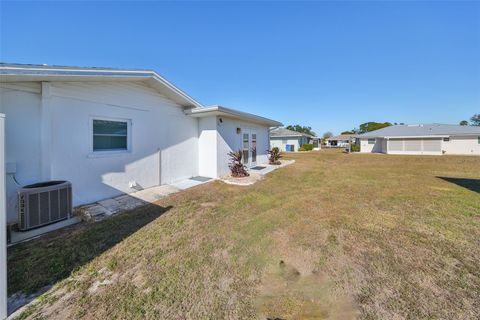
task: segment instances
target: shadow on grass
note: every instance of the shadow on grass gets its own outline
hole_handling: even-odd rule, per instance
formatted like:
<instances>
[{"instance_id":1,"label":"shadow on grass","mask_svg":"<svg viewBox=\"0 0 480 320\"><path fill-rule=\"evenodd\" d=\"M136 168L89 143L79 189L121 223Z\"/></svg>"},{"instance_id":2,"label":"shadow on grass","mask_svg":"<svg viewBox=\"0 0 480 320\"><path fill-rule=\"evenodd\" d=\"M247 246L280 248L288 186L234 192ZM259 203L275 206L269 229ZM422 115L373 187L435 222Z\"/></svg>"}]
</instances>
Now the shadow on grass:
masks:
<instances>
[{"instance_id":1,"label":"shadow on grass","mask_svg":"<svg viewBox=\"0 0 480 320\"><path fill-rule=\"evenodd\" d=\"M436 177L448 182L453 183L457 185L465 188L475 192L480 193L480 179L457 178L447 177Z\"/></svg>"},{"instance_id":2,"label":"shadow on grass","mask_svg":"<svg viewBox=\"0 0 480 320\"><path fill-rule=\"evenodd\" d=\"M53 284L68 277L71 273L134 233L172 208L171 206L166 207L151 204L129 211L96 223L82 223L50 233L40 238L16 245L8 249L8 291L9 295L17 292L32 293L47 285Z\"/></svg>"}]
</instances>

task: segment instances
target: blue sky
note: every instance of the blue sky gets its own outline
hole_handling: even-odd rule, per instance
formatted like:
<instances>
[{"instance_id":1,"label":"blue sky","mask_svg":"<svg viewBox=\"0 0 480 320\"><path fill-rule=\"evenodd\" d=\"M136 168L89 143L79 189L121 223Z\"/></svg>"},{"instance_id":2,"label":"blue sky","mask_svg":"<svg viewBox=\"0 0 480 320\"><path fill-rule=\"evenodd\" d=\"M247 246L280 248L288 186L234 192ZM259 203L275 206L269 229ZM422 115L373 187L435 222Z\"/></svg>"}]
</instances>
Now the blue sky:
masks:
<instances>
[{"instance_id":1,"label":"blue sky","mask_svg":"<svg viewBox=\"0 0 480 320\"><path fill-rule=\"evenodd\" d=\"M456 123L480 112L480 2L189 2L15 2L2 1L0 5L0 61L7 62L154 69L205 105L218 104L269 117L287 124L311 125L317 133L331 131L338 133L368 121L418 123L423 122Z\"/></svg>"}]
</instances>

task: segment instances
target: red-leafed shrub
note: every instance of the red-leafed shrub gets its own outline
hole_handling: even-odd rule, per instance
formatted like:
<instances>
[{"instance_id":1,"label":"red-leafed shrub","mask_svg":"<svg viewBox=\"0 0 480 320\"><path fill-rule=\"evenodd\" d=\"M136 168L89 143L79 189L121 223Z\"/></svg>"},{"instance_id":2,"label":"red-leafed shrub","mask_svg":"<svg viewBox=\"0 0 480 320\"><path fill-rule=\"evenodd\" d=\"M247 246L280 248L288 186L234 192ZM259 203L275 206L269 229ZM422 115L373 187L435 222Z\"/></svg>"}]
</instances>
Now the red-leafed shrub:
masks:
<instances>
[{"instance_id":1,"label":"red-leafed shrub","mask_svg":"<svg viewBox=\"0 0 480 320\"><path fill-rule=\"evenodd\" d=\"M228 154L230 158L229 169L230 167L232 177L245 177L249 176L249 174L246 169L246 167L242 162L243 155L241 150L233 152L233 151Z\"/></svg>"},{"instance_id":2,"label":"red-leafed shrub","mask_svg":"<svg viewBox=\"0 0 480 320\"><path fill-rule=\"evenodd\" d=\"M280 161L280 160L282 157L281 153L278 147L273 147L272 149L268 151L269 164L277 165L281 164Z\"/></svg>"}]
</instances>

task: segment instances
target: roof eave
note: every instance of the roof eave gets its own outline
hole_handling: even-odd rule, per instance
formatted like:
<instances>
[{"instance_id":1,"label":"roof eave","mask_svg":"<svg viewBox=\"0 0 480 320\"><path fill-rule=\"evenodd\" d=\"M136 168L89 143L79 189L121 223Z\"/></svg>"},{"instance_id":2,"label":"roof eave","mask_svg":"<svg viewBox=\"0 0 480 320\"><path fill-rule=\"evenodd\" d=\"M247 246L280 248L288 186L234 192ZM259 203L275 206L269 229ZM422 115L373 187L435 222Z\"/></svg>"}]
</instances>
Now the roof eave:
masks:
<instances>
[{"instance_id":1,"label":"roof eave","mask_svg":"<svg viewBox=\"0 0 480 320\"><path fill-rule=\"evenodd\" d=\"M178 101L183 107L196 108L201 108L204 106L155 72L148 70L124 70L102 69L84 69L50 68L28 67L10 67L0 66L0 82L40 81L66 81L70 82L75 81L139 81L152 80L172 93L169 98L178 99Z\"/></svg>"},{"instance_id":2,"label":"roof eave","mask_svg":"<svg viewBox=\"0 0 480 320\"><path fill-rule=\"evenodd\" d=\"M252 114L220 106L215 106L211 107L207 107L190 109L184 111L186 115L197 117L222 116L246 121L271 127L279 126L283 125L280 122Z\"/></svg>"},{"instance_id":3,"label":"roof eave","mask_svg":"<svg viewBox=\"0 0 480 320\"><path fill-rule=\"evenodd\" d=\"M301 137L304 136L300 134L296 135L271 135L273 134L269 135L273 138L277 138L290 137Z\"/></svg>"}]
</instances>

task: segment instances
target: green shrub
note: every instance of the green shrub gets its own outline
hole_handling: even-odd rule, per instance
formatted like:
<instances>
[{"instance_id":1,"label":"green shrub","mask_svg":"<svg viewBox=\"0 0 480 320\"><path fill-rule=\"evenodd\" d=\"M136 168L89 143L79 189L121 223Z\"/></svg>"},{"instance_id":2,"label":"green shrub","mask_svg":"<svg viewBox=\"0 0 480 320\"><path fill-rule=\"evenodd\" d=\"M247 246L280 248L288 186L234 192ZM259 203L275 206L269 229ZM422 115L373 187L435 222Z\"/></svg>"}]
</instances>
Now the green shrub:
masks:
<instances>
[{"instance_id":1,"label":"green shrub","mask_svg":"<svg viewBox=\"0 0 480 320\"><path fill-rule=\"evenodd\" d=\"M304 144L300 147L304 149L304 151L309 151L313 150L313 144Z\"/></svg>"},{"instance_id":2,"label":"green shrub","mask_svg":"<svg viewBox=\"0 0 480 320\"><path fill-rule=\"evenodd\" d=\"M299 148L298 151L307 151L303 146Z\"/></svg>"},{"instance_id":3,"label":"green shrub","mask_svg":"<svg viewBox=\"0 0 480 320\"><path fill-rule=\"evenodd\" d=\"M278 165L281 164L280 160L282 157L282 155L278 147L274 147L270 150L266 152L268 152L269 163L274 165Z\"/></svg>"},{"instance_id":4,"label":"green shrub","mask_svg":"<svg viewBox=\"0 0 480 320\"><path fill-rule=\"evenodd\" d=\"M351 152L360 152L360 145L358 144L353 144L355 143L351 144Z\"/></svg>"}]
</instances>

